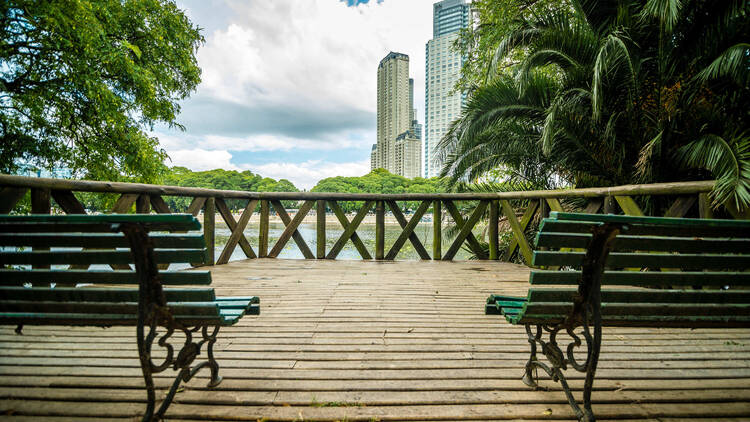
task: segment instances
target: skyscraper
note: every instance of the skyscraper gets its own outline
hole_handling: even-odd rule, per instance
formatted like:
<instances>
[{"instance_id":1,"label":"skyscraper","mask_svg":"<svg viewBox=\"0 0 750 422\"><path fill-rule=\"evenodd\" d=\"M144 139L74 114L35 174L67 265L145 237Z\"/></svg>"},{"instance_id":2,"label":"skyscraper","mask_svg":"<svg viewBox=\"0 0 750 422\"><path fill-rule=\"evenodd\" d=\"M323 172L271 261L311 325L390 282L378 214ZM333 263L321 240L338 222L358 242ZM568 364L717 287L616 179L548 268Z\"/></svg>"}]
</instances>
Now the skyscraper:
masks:
<instances>
[{"instance_id":1,"label":"skyscraper","mask_svg":"<svg viewBox=\"0 0 750 422\"><path fill-rule=\"evenodd\" d=\"M460 71L463 61L462 57L451 49L451 45L457 38L461 29L469 26L469 5L463 0L444 0L433 4L433 38L426 43L425 75L425 121L423 151L424 166L423 164L424 177L433 177L438 175L443 164L435 154L435 148L446 132L451 122L460 115L461 109L465 101L465 97L462 93L454 92L453 88L460 76Z\"/></svg>"},{"instance_id":2,"label":"skyscraper","mask_svg":"<svg viewBox=\"0 0 750 422\"><path fill-rule=\"evenodd\" d=\"M377 75L377 142L373 147L371 154L371 169L384 168L390 172L408 177L417 177L420 173L419 140L415 138L416 134L415 126L418 125L413 107L413 80L409 78L409 57L401 53L391 52L379 63Z\"/></svg>"}]
</instances>

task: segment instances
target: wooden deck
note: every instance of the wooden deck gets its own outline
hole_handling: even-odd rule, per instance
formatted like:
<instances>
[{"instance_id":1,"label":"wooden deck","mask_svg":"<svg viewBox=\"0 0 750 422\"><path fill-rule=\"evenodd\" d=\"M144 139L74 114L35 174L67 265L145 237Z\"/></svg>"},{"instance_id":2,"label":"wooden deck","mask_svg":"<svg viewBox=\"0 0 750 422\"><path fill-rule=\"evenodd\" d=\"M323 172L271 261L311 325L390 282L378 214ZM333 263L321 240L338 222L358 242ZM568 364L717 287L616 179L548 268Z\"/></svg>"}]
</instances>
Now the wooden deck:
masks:
<instances>
[{"instance_id":1,"label":"wooden deck","mask_svg":"<svg viewBox=\"0 0 750 422\"><path fill-rule=\"evenodd\" d=\"M500 262L415 262L293 261L264 259L236 262L212 268L217 292L224 295L259 295L262 299L262 316L244 318L238 326L223 329L216 349L224 380L217 390L206 390L206 373L188 384L169 409L166 420L464 420L479 419L569 420L573 415L556 383L547 380L540 383L550 391L531 391L520 380L529 349L523 329L506 324L500 317L483 315L483 302L489 293L526 294L528 268ZM750 330L606 329L594 395L594 409L600 420L707 421L750 421ZM20 337L8 326L0 329L0 419L16 421L85 421L134 420L143 409L144 394L132 328L68 328L26 327ZM583 385L580 376L572 375L574 387ZM165 386L170 379L160 376L158 385Z\"/></svg>"}]
</instances>

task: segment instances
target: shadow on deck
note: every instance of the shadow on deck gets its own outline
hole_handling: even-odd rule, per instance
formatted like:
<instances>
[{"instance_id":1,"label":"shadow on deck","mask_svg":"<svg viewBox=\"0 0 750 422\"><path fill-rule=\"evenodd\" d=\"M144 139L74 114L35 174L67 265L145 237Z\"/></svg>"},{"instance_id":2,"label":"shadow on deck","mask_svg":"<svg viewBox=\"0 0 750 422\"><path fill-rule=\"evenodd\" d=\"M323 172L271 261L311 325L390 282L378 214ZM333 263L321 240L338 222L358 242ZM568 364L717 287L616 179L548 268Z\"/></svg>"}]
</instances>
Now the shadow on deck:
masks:
<instances>
[{"instance_id":1,"label":"shadow on deck","mask_svg":"<svg viewBox=\"0 0 750 422\"><path fill-rule=\"evenodd\" d=\"M262 315L245 317L238 326L222 329L216 351L224 381L216 390L206 390L206 372L185 386L167 413L167 420L358 420L493 419L566 420L573 416L558 385L548 379L540 383L550 391L531 391L520 380L529 349L523 328L510 326L501 317L483 314L484 299L491 293L525 295L529 270L524 266L495 262L429 262L298 261L265 259L235 262L211 268L217 295L260 295ZM600 420L617 419L673 421L680 420L750 420L750 330L606 329L594 394L594 409ZM143 411L145 396L135 345L134 328L90 328L26 327L23 336L14 335L12 326L0 327L0 419L38 421L132 420ZM570 373L574 387L582 387L581 375ZM157 384L164 388L171 379L161 376Z\"/></svg>"}]
</instances>

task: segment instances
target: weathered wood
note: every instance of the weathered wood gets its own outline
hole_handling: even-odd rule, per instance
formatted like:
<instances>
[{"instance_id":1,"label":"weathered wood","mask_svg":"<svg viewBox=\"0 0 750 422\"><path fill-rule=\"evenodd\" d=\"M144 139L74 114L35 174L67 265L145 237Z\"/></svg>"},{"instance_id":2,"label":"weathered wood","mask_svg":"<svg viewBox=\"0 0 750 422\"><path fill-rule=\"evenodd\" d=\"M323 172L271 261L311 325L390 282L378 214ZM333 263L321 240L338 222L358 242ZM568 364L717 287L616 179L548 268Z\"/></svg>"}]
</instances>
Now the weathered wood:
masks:
<instances>
[{"instance_id":1,"label":"weathered wood","mask_svg":"<svg viewBox=\"0 0 750 422\"><path fill-rule=\"evenodd\" d=\"M542 198L543 199L539 199L539 203L540 217L542 219L548 218L549 216L550 211L550 207L546 199Z\"/></svg>"},{"instance_id":2,"label":"weathered wood","mask_svg":"<svg viewBox=\"0 0 750 422\"><path fill-rule=\"evenodd\" d=\"M350 223L346 224L344 231L327 255L326 259L335 259L347 241L355 234L356 230L374 204L374 201L366 201L363 206ZM338 216L339 215L335 208L341 208L334 202L330 202L331 206ZM346 220L345 215L343 220L339 217L343 227ZM368 259L369 253L367 254L362 254L363 259Z\"/></svg>"},{"instance_id":3,"label":"weathered wood","mask_svg":"<svg viewBox=\"0 0 750 422\"><path fill-rule=\"evenodd\" d=\"M122 194L117 200L114 205L110 212L120 214L129 212L139 195L133 194Z\"/></svg>"},{"instance_id":4,"label":"weathered wood","mask_svg":"<svg viewBox=\"0 0 750 422\"><path fill-rule=\"evenodd\" d=\"M585 208L584 207L583 213L591 214L595 214L599 212L603 205L603 200L599 199L595 199L590 201L589 202Z\"/></svg>"},{"instance_id":5,"label":"weathered wood","mask_svg":"<svg viewBox=\"0 0 750 422\"><path fill-rule=\"evenodd\" d=\"M614 214L618 211L616 211L616 207L617 207L615 199L610 195L609 195L604 198L603 209L603 213L606 214Z\"/></svg>"},{"instance_id":6,"label":"weathered wood","mask_svg":"<svg viewBox=\"0 0 750 422\"><path fill-rule=\"evenodd\" d=\"M699 210L699 214L700 218L705 219L710 219L714 218L713 214L713 210L710 198L708 193L699 193L698 196Z\"/></svg>"},{"instance_id":7,"label":"weathered wood","mask_svg":"<svg viewBox=\"0 0 750 422\"><path fill-rule=\"evenodd\" d=\"M268 256L269 230L270 225L269 224L269 200L261 200L259 232L259 244L258 248L259 250L258 255L260 258L264 258Z\"/></svg>"},{"instance_id":8,"label":"weathered wood","mask_svg":"<svg viewBox=\"0 0 750 422\"><path fill-rule=\"evenodd\" d=\"M0 214L8 214L15 206L19 200L23 198L28 190L27 188L3 187L0 191ZM45 189L43 186L41 189Z\"/></svg>"},{"instance_id":9,"label":"weathered wood","mask_svg":"<svg viewBox=\"0 0 750 422\"><path fill-rule=\"evenodd\" d=\"M625 214L629 216L644 216L642 211L632 197L628 196L613 196Z\"/></svg>"},{"instance_id":10,"label":"weathered wood","mask_svg":"<svg viewBox=\"0 0 750 422\"><path fill-rule=\"evenodd\" d=\"M138 196L136 200L136 214L149 214L151 210L150 201L150 195L143 194Z\"/></svg>"},{"instance_id":11,"label":"weathered wood","mask_svg":"<svg viewBox=\"0 0 750 422\"><path fill-rule=\"evenodd\" d=\"M550 211L563 212L564 210L560 202L557 198L546 198L546 203L549 205Z\"/></svg>"},{"instance_id":12,"label":"weathered wood","mask_svg":"<svg viewBox=\"0 0 750 422\"><path fill-rule=\"evenodd\" d=\"M501 200L500 202L503 212L507 219L511 227L511 229L514 235L514 239L519 248L524 259L527 264L532 263L533 252L526 238L525 231L519 223L516 216L515 211L509 201ZM527 212L527 214L533 216L533 212ZM528 209L532 209L533 205L531 203ZM527 223L531 220L530 216Z\"/></svg>"},{"instance_id":13,"label":"weathered wood","mask_svg":"<svg viewBox=\"0 0 750 422\"><path fill-rule=\"evenodd\" d=\"M414 231L423 216L431 204L430 201L423 201L412 216L408 223L403 214L395 201L387 201L389 207L402 228L402 232L392 246L384 259L391 260L395 259L399 251L400 251L407 239L409 239L422 260L427 260L431 259L429 255Z\"/></svg>"},{"instance_id":14,"label":"weathered wood","mask_svg":"<svg viewBox=\"0 0 750 422\"><path fill-rule=\"evenodd\" d=\"M160 195L150 195L149 198L151 207L156 213L163 214L168 214L172 213L169 207Z\"/></svg>"},{"instance_id":15,"label":"weathered wood","mask_svg":"<svg viewBox=\"0 0 750 422\"><path fill-rule=\"evenodd\" d=\"M697 201L697 198L694 194L689 196L684 196L677 198L670 208L666 212L664 216L667 217L674 217L679 218L685 216Z\"/></svg>"},{"instance_id":16,"label":"weathered wood","mask_svg":"<svg viewBox=\"0 0 750 422\"><path fill-rule=\"evenodd\" d=\"M195 197L191 202L186 211L186 213L196 216L200 213L201 210L204 206L206 199L205 197Z\"/></svg>"},{"instance_id":17,"label":"weathered wood","mask_svg":"<svg viewBox=\"0 0 750 422\"><path fill-rule=\"evenodd\" d=\"M442 221L441 200L434 200L433 203L433 260L441 260L442 258L441 243L442 245Z\"/></svg>"},{"instance_id":18,"label":"weathered wood","mask_svg":"<svg viewBox=\"0 0 750 422\"><path fill-rule=\"evenodd\" d=\"M529 205L522 217L520 224L520 228L524 233L528 226L533 219L536 214L536 210L541 205L549 210L549 207L546 203L546 201L529 201ZM510 261L515 251L518 247L518 243L515 234L510 243L508 247L503 255L502 260L508 262L506 261Z\"/></svg>"},{"instance_id":19,"label":"weathered wood","mask_svg":"<svg viewBox=\"0 0 750 422\"><path fill-rule=\"evenodd\" d=\"M216 212L215 200L212 196L206 199L204 204L203 223L203 232L206 246L205 261L205 265L214 265L215 259L215 210Z\"/></svg>"},{"instance_id":20,"label":"weathered wood","mask_svg":"<svg viewBox=\"0 0 750 422\"><path fill-rule=\"evenodd\" d=\"M26 177L0 174L0 186L31 188L49 188L53 190L84 191L91 192L149 194L173 196L206 197L289 200L384 200L407 201L446 199L450 200L531 199L548 198L601 197L615 195L635 196L642 195L677 195L710 192L716 181L680 182L633 185L625 185L612 187L488 193L394 194L373 194L359 193L355 194L316 192L250 192L130 183L92 181Z\"/></svg>"},{"instance_id":21,"label":"weathered wood","mask_svg":"<svg viewBox=\"0 0 750 422\"><path fill-rule=\"evenodd\" d=\"M495 260L499 259L499 255L498 251L499 247L498 242L498 201L490 201L490 207L488 223L488 232L489 254L489 260Z\"/></svg>"},{"instance_id":22,"label":"weathered wood","mask_svg":"<svg viewBox=\"0 0 750 422\"><path fill-rule=\"evenodd\" d=\"M350 238L355 247L360 255L363 259L368 260L372 259L372 257L364 244L355 231L351 234ZM329 206L333 211L345 231L350 225L350 223L344 212L341 208L336 201L328 201ZM332 259L327 257L326 259Z\"/></svg>"},{"instance_id":23,"label":"weathered wood","mask_svg":"<svg viewBox=\"0 0 750 422\"><path fill-rule=\"evenodd\" d=\"M458 251L465 240L466 240L469 246L479 259L486 259L486 255L481 247L474 237L471 231L482 216L488 205L488 201L482 200L476 207L469 218L465 221L452 202L446 200L446 206L454 217L454 221L460 230L454 241L442 259L445 260L452 260L455 255ZM451 211L451 206L455 210Z\"/></svg>"},{"instance_id":24,"label":"weathered wood","mask_svg":"<svg viewBox=\"0 0 750 422\"><path fill-rule=\"evenodd\" d=\"M31 208L32 214L50 214L51 210L51 193L49 189L42 188L38 189L31 189ZM49 250L48 246L34 247L33 250ZM50 265L42 265L33 267L36 269L50 268Z\"/></svg>"},{"instance_id":25,"label":"weathered wood","mask_svg":"<svg viewBox=\"0 0 750 422\"><path fill-rule=\"evenodd\" d=\"M216 198L216 202L217 208L231 231L231 234L215 265L224 264L228 262L237 244L240 244L241 248L247 257L252 259L257 257L255 253L244 234L244 231L249 221L251 216L258 204L258 200L250 200L236 223L224 200L220 198Z\"/></svg>"},{"instance_id":26,"label":"weathered wood","mask_svg":"<svg viewBox=\"0 0 750 422\"><path fill-rule=\"evenodd\" d=\"M67 214L86 214L86 211L83 205L78 200L71 191L51 190L51 195L60 208Z\"/></svg>"},{"instance_id":27,"label":"weathered wood","mask_svg":"<svg viewBox=\"0 0 750 422\"><path fill-rule=\"evenodd\" d=\"M282 203L274 200L270 202L286 227L269 254L269 257L276 258L290 238L293 238L306 260L307 259L316 259L314 255L297 229L309 211L314 206L315 202L310 200L304 202L293 219L290 218Z\"/></svg>"},{"instance_id":28,"label":"weathered wood","mask_svg":"<svg viewBox=\"0 0 750 422\"><path fill-rule=\"evenodd\" d=\"M376 201L375 210L375 258L376 260L380 260L384 259L385 239L385 206L384 201L380 200Z\"/></svg>"},{"instance_id":29,"label":"weathered wood","mask_svg":"<svg viewBox=\"0 0 750 422\"><path fill-rule=\"evenodd\" d=\"M325 259L326 251L326 200L318 200L316 203L316 259Z\"/></svg>"}]
</instances>

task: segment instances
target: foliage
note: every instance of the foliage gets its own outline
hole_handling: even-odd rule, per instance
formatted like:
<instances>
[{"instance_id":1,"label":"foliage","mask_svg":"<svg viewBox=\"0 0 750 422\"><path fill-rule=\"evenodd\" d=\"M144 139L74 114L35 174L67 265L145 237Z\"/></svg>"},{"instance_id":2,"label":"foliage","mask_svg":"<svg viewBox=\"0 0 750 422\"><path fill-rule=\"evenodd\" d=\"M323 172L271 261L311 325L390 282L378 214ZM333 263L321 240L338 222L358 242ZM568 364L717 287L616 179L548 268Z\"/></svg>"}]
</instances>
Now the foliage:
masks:
<instances>
[{"instance_id":1,"label":"foliage","mask_svg":"<svg viewBox=\"0 0 750 422\"><path fill-rule=\"evenodd\" d=\"M440 179L436 178L425 179L420 177L409 179L402 176L392 174L384 169L376 169L366 175L359 177L333 177L320 180L316 186L310 191L315 192L363 193L399 194L404 193L438 193L446 191L444 184ZM339 202L345 212L357 211L362 204L358 202ZM402 204L405 209L416 209L419 205L419 201L407 201Z\"/></svg>"},{"instance_id":2,"label":"foliage","mask_svg":"<svg viewBox=\"0 0 750 422\"><path fill-rule=\"evenodd\" d=\"M258 175L249 171L237 172L239 171L218 169L206 171L195 172L183 167L173 167L164 179L164 184L176 186L228 190L234 190L250 192L300 192L288 179L276 180ZM164 197L165 201L174 212L184 212L190 204L191 199L186 197ZM247 204L247 200L227 199L226 202L231 211L243 210ZM296 205L296 201L283 201L284 206L291 208Z\"/></svg>"},{"instance_id":3,"label":"foliage","mask_svg":"<svg viewBox=\"0 0 750 422\"><path fill-rule=\"evenodd\" d=\"M9 0L0 5L0 137L0 172L13 173L19 165L32 165L48 169L64 167L85 178L150 182L157 181L166 169L163 163L167 153L160 149L156 138L148 136L147 131L159 122L179 127L175 120L180 109L178 101L187 97L201 80L195 54L203 39L198 29L171 0L63 0L59 1Z\"/></svg>"},{"instance_id":4,"label":"foliage","mask_svg":"<svg viewBox=\"0 0 750 422\"><path fill-rule=\"evenodd\" d=\"M724 203L742 210L750 205L750 147L748 137L750 114L750 47L750 3L737 0L714 2L706 0L571 0L571 7L537 7L499 42L495 58L499 63L521 53L522 57L511 73L494 72L487 84L475 90L459 120L455 121L440 147L447 164L443 172L454 183L474 179L499 166L509 169L509 179L543 186L548 179L578 187L691 180L713 177L718 180L712 193L716 205Z\"/></svg>"}]
</instances>

